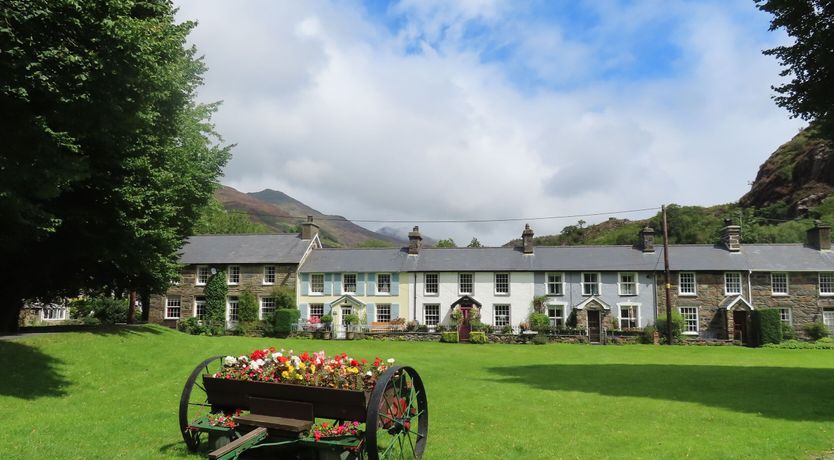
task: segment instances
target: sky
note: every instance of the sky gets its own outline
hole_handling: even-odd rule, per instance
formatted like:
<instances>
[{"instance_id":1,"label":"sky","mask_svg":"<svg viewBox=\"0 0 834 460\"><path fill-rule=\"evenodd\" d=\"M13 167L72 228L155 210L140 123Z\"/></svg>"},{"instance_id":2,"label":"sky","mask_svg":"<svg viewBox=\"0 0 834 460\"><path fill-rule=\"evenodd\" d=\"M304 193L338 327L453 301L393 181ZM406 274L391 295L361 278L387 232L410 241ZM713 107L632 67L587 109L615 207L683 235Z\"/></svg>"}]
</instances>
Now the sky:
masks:
<instances>
[{"instance_id":1,"label":"sky","mask_svg":"<svg viewBox=\"0 0 834 460\"><path fill-rule=\"evenodd\" d=\"M662 204L707 205L732 202L748 191L761 163L805 124L774 105L771 86L780 82L778 62L760 51L790 41L784 33L768 31L770 16L757 10L752 0L536 1L472 0L268 1L175 0L179 20L198 21L190 39L209 68L198 96L203 102L223 101L213 120L226 143L236 143L222 182L244 192L278 189L323 212L353 219L405 221L401 223L362 223L369 228L392 227L404 232L418 221L534 218L602 213L581 219L593 223L612 217L636 219L654 215L655 211L617 214L613 212L658 207ZM486 245L500 245L521 235L524 221L492 223L419 223L422 233L437 239L450 237L463 246L474 236ZM555 234L579 217L529 221L536 235Z\"/></svg>"}]
</instances>

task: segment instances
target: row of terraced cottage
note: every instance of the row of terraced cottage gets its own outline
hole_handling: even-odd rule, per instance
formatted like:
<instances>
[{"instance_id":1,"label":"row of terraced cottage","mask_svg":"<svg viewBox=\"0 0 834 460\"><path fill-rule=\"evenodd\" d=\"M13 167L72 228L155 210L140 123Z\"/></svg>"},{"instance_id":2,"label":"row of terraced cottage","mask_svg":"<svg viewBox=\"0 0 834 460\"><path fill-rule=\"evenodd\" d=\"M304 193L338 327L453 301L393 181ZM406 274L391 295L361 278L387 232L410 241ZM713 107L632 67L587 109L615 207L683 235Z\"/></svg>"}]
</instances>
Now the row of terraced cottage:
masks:
<instances>
[{"instance_id":1,"label":"row of terraced cottage","mask_svg":"<svg viewBox=\"0 0 834 460\"><path fill-rule=\"evenodd\" d=\"M562 326L572 314L578 329L585 330L591 342L600 340L600 334L613 328L642 328L655 322L658 313L665 314L665 288L662 246L656 246L653 229L643 228L635 246L533 246L533 231L526 225L520 248L425 248L417 226L410 234L407 248L373 249L323 249L318 237L318 227L309 217L300 234L195 236L189 239L181 254L182 278L163 295L151 298L151 321L174 326L180 319L201 315L204 309L203 288L210 275L218 270L226 271L229 290L226 320L234 327L238 297L242 289L249 288L258 296L262 318L276 308L271 294L277 285L296 290L302 321L331 314L336 325L348 314L356 314L369 324L405 319L429 326L450 325L450 313L458 306L465 316L477 308L482 322L499 330L508 324L516 329L529 317L534 297L546 296L546 312L554 326ZM805 323L822 322L834 330L834 254L831 249L831 227L818 223L807 231L806 244L741 244L740 227L727 222L719 245L670 245L671 304L685 319L685 335L709 339L748 338L752 309L779 308L784 321L800 330Z\"/></svg>"}]
</instances>

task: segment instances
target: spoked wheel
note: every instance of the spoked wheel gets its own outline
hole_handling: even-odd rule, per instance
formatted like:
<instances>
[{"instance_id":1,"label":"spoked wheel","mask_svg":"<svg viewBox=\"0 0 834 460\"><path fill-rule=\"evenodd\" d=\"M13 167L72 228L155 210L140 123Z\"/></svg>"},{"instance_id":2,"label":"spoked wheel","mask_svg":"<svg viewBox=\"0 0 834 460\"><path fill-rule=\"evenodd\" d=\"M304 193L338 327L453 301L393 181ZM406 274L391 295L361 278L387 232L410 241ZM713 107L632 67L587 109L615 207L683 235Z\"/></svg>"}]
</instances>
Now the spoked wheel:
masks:
<instances>
[{"instance_id":1,"label":"spoked wheel","mask_svg":"<svg viewBox=\"0 0 834 460\"><path fill-rule=\"evenodd\" d=\"M207 393L202 381L202 375L215 373L221 369L223 356L215 356L205 360L194 369L186 382L181 396L179 408L179 420L180 430L184 440L190 451L194 452L198 450L205 437L204 433L189 428L191 422L201 416L209 414L212 408L208 401Z\"/></svg>"},{"instance_id":2,"label":"spoked wheel","mask_svg":"<svg viewBox=\"0 0 834 460\"><path fill-rule=\"evenodd\" d=\"M397 366L388 369L379 379L369 400L366 424L366 435L365 452L369 460L388 459L421 459L425 449L428 427L427 399L423 383L417 372L411 367Z\"/></svg>"}]
</instances>

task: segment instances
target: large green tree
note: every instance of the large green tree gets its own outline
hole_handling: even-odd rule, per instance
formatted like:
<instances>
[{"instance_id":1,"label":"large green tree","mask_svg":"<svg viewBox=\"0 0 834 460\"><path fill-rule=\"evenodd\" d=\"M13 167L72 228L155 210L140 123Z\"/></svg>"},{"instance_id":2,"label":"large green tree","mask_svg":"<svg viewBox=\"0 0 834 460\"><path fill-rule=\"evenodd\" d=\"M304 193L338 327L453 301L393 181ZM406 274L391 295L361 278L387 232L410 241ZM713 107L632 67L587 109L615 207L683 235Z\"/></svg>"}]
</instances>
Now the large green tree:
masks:
<instances>
[{"instance_id":1,"label":"large green tree","mask_svg":"<svg viewBox=\"0 0 834 460\"><path fill-rule=\"evenodd\" d=\"M816 123L825 137L834 140L834 0L756 0L757 8L773 15L769 30L784 29L794 42L789 45L780 46L764 51L764 54L776 56L783 67L781 76L791 78L788 82L773 88L779 94L774 97L776 104L790 111L793 115Z\"/></svg>"},{"instance_id":2,"label":"large green tree","mask_svg":"<svg viewBox=\"0 0 834 460\"><path fill-rule=\"evenodd\" d=\"M4 286L0 293L0 332L15 331L23 299L79 294L82 290L124 291L129 290L162 291L176 274L176 254L208 200L229 155L229 148L221 146L208 119L216 106L197 104L195 97L205 66L185 40L195 23L176 23L172 2L161 0L4 0L0 6L0 233L0 258L4 263Z\"/></svg>"}]
</instances>

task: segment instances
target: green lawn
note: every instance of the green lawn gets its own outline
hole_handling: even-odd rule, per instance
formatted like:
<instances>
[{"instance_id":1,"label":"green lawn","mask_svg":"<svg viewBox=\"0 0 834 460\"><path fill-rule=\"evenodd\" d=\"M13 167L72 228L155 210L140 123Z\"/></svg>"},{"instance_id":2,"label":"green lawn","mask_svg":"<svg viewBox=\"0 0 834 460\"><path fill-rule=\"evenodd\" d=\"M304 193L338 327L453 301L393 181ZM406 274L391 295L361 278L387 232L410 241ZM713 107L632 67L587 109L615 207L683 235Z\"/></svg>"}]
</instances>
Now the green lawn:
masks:
<instances>
[{"instance_id":1,"label":"green lawn","mask_svg":"<svg viewBox=\"0 0 834 460\"><path fill-rule=\"evenodd\" d=\"M418 369L426 384L431 420L426 458L809 458L834 448L834 351L755 349L728 347L688 347L553 345L482 345L359 341L350 342L270 339L192 337L155 326L98 333L49 334L0 343L0 458L200 458L187 455L177 429L177 405L183 383L195 364L213 354L242 354L258 347L272 346L332 353L344 351L358 357L393 357Z\"/></svg>"}]
</instances>

